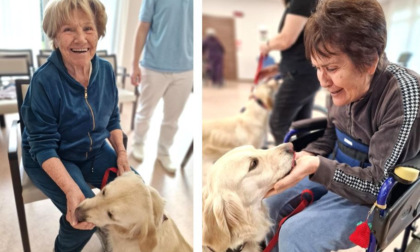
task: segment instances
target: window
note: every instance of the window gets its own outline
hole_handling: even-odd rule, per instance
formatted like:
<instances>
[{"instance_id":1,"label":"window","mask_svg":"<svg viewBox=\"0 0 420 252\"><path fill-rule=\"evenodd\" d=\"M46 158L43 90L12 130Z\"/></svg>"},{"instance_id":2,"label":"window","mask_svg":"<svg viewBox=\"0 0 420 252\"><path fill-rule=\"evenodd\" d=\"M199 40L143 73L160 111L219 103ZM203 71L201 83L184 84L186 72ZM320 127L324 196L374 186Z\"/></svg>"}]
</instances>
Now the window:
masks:
<instances>
[{"instance_id":1,"label":"window","mask_svg":"<svg viewBox=\"0 0 420 252\"><path fill-rule=\"evenodd\" d=\"M404 0L400 2L391 2L389 14L387 18L388 26L388 41L386 51L388 59L392 62L398 62L398 59L401 53L409 52L413 54L408 62L407 67L414 70L420 74L420 47L418 46L420 43L420 0Z\"/></svg>"}]
</instances>

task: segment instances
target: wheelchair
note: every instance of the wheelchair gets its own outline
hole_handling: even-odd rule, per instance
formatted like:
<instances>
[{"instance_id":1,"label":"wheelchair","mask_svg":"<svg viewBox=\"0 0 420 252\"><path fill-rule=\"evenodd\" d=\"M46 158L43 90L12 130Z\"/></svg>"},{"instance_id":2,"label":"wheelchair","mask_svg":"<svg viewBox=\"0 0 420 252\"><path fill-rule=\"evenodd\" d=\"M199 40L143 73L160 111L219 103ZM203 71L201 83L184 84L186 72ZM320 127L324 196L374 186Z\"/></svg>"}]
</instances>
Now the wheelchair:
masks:
<instances>
[{"instance_id":1,"label":"wheelchair","mask_svg":"<svg viewBox=\"0 0 420 252\"><path fill-rule=\"evenodd\" d=\"M403 240L400 249L395 249L396 252L409 252L420 251L420 237L414 234L415 230L415 222L420 218L420 179L418 179L420 167L420 152L415 158L402 164L397 165L387 180L382 185L377 198L377 207L374 208L372 225L369 245L366 251L371 252L384 250L400 233L404 232ZM285 136L285 142L292 142L296 151L300 151L309 143L322 136L327 124L327 118L313 118L301 120L292 123L290 132ZM408 246L410 232L413 238Z\"/></svg>"}]
</instances>

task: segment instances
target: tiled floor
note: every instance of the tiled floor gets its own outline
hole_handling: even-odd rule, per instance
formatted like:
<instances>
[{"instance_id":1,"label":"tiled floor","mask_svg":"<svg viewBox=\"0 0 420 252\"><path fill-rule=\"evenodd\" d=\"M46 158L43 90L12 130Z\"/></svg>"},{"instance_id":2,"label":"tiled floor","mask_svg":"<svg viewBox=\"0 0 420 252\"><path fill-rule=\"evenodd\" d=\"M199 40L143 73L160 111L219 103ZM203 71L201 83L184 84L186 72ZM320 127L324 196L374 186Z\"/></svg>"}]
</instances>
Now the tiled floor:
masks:
<instances>
[{"instance_id":1,"label":"tiled floor","mask_svg":"<svg viewBox=\"0 0 420 252\"><path fill-rule=\"evenodd\" d=\"M250 83L232 82L227 82L223 88L216 88L208 86L203 86L202 97L203 97L202 106L203 120L208 119L212 119L226 117L239 113L240 109L247 100L252 86ZM324 90L320 90L316 97L315 104L325 106L325 99L326 93ZM202 182L205 183L206 170L211 166L211 163L203 156ZM394 252L393 248L399 247L402 239L402 234L383 252ZM355 247L347 250L340 250L340 252L359 252L366 251L359 247ZM315 112L312 116L322 116L322 114Z\"/></svg>"},{"instance_id":2,"label":"tiled floor","mask_svg":"<svg viewBox=\"0 0 420 252\"><path fill-rule=\"evenodd\" d=\"M157 149L157 140L159 133L163 107L161 102L157 108L152 120L148 137L145 144L145 158L142 164L137 163L130 155L129 162L142 176L146 182L158 190L166 200L166 210L168 214L177 224L181 232L189 243L193 245L193 159L191 158L183 169L177 171L175 176L167 175L161 167L155 164L155 160ZM23 252L20 236L7 156L8 127L0 131L0 245L0 252ZM32 252L52 251L54 240L58 231L58 220L61 215L49 199L25 205ZM194 107L192 103L194 93L190 98L179 122L179 129L171 152L177 160L181 162L191 142L193 136L190 122L193 117ZM130 105L125 105L122 117L122 126L128 136L128 153L131 153L131 138L133 134L129 129L130 121L129 117L131 110ZM83 251L88 252L100 252L101 248L97 237L93 236ZM7 126L11 124L12 120L17 118L17 115L6 115Z\"/></svg>"}]
</instances>

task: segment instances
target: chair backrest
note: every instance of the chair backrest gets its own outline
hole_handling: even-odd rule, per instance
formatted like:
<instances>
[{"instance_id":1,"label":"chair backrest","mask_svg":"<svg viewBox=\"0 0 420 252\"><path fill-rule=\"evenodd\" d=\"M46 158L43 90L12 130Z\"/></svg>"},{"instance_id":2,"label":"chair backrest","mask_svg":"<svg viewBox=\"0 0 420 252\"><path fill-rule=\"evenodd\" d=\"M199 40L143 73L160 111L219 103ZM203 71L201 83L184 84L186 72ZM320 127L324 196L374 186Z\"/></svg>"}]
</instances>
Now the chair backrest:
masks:
<instances>
[{"instance_id":1,"label":"chair backrest","mask_svg":"<svg viewBox=\"0 0 420 252\"><path fill-rule=\"evenodd\" d=\"M15 82L16 87L17 101L18 110L19 114L19 118L23 118L22 117L21 114L21 107L22 105L27 92L30 84L30 80L24 79L17 79ZM21 132L23 132L24 126L24 122L20 119L20 124Z\"/></svg>"},{"instance_id":2,"label":"chair backrest","mask_svg":"<svg viewBox=\"0 0 420 252\"><path fill-rule=\"evenodd\" d=\"M111 63L112 66L114 71L115 76L117 76L117 59L115 54L108 54L110 55L106 55L100 56L101 58L106 60L110 63Z\"/></svg>"},{"instance_id":3,"label":"chair backrest","mask_svg":"<svg viewBox=\"0 0 420 252\"><path fill-rule=\"evenodd\" d=\"M30 68L29 63L27 59L27 55L23 54L19 55L6 55L0 56L0 77L7 76L11 77L16 76L26 76L30 77Z\"/></svg>"},{"instance_id":4,"label":"chair backrest","mask_svg":"<svg viewBox=\"0 0 420 252\"><path fill-rule=\"evenodd\" d=\"M97 49L96 54L101 57L104 56L108 55L108 54L107 50L98 50Z\"/></svg>"},{"instance_id":5,"label":"chair backrest","mask_svg":"<svg viewBox=\"0 0 420 252\"><path fill-rule=\"evenodd\" d=\"M48 56L52 54L53 50L51 49L43 49L39 50L39 55L43 55Z\"/></svg>"},{"instance_id":6,"label":"chair backrest","mask_svg":"<svg viewBox=\"0 0 420 252\"><path fill-rule=\"evenodd\" d=\"M33 61L33 57L32 50L30 49L0 49L0 57L5 56L21 55L25 55L28 62L29 67L34 67Z\"/></svg>"},{"instance_id":7,"label":"chair backrest","mask_svg":"<svg viewBox=\"0 0 420 252\"><path fill-rule=\"evenodd\" d=\"M47 61L49 57L49 55L44 55L41 54L37 55L37 61L38 67L40 67L47 62Z\"/></svg>"}]
</instances>

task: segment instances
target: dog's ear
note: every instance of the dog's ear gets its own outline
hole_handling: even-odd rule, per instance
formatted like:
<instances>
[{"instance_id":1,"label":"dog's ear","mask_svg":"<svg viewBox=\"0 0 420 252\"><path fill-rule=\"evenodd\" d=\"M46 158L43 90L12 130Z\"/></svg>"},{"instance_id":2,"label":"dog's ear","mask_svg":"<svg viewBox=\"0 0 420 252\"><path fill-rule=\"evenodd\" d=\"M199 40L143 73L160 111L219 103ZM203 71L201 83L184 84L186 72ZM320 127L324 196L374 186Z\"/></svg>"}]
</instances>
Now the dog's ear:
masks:
<instances>
[{"instance_id":1,"label":"dog's ear","mask_svg":"<svg viewBox=\"0 0 420 252\"><path fill-rule=\"evenodd\" d=\"M273 108L273 99L270 97L269 97L266 102L268 110L272 110Z\"/></svg>"},{"instance_id":2,"label":"dog's ear","mask_svg":"<svg viewBox=\"0 0 420 252\"><path fill-rule=\"evenodd\" d=\"M153 209L154 221L156 227L160 225L162 221L163 218L165 201L164 200L160 195L154 188L149 186L150 196L151 194L152 205Z\"/></svg>"},{"instance_id":3,"label":"dog's ear","mask_svg":"<svg viewBox=\"0 0 420 252\"><path fill-rule=\"evenodd\" d=\"M210 197L206 198L203 207L203 244L212 245L213 249L217 249L214 244L218 245L222 247L229 245L231 238L229 228L226 222L224 211L224 202L220 195L214 198Z\"/></svg>"},{"instance_id":4,"label":"dog's ear","mask_svg":"<svg viewBox=\"0 0 420 252\"><path fill-rule=\"evenodd\" d=\"M237 195L229 193L222 196L218 195L212 199L208 198L205 206L203 210L203 243L212 245L213 244L228 246L232 240L244 234L249 234L253 227L249 223L247 216L246 210Z\"/></svg>"},{"instance_id":5,"label":"dog's ear","mask_svg":"<svg viewBox=\"0 0 420 252\"><path fill-rule=\"evenodd\" d=\"M147 228L147 232L142 235L140 235L139 243L140 249L140 251L153 251L153 250L157 245L158 240L157 242L156 228L153 223L148 223Z\"/></svg>"}]
</instances>

